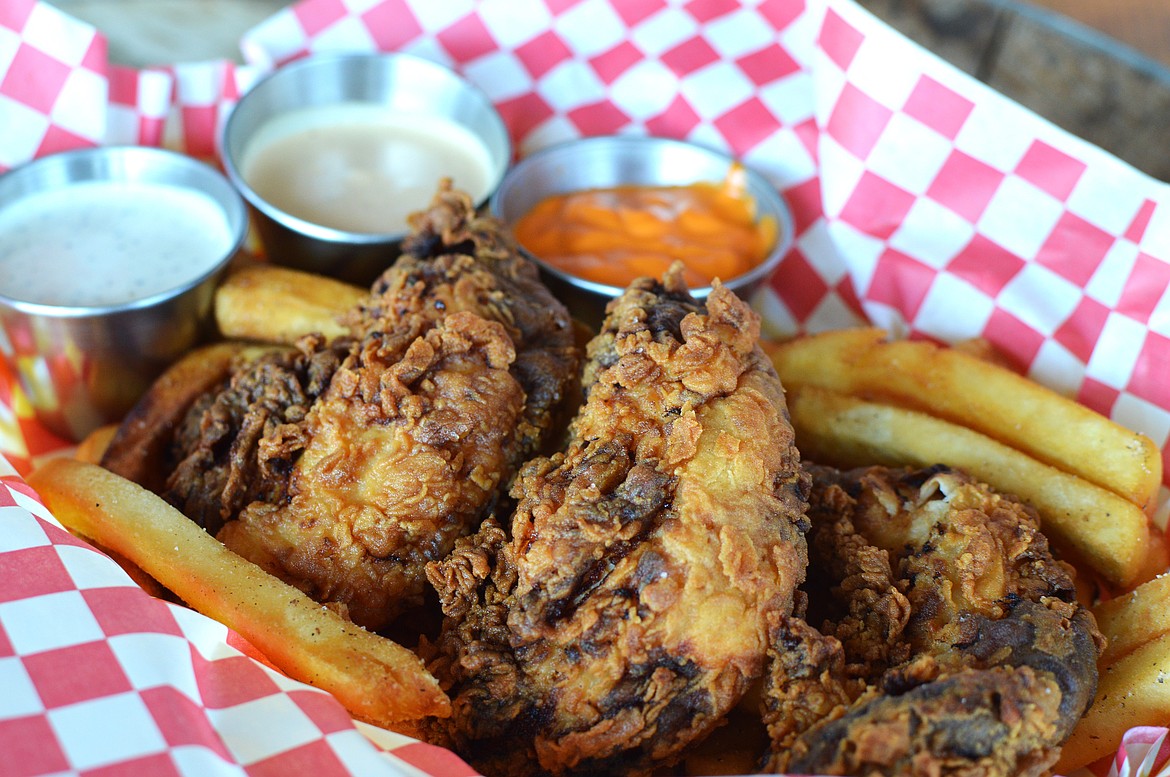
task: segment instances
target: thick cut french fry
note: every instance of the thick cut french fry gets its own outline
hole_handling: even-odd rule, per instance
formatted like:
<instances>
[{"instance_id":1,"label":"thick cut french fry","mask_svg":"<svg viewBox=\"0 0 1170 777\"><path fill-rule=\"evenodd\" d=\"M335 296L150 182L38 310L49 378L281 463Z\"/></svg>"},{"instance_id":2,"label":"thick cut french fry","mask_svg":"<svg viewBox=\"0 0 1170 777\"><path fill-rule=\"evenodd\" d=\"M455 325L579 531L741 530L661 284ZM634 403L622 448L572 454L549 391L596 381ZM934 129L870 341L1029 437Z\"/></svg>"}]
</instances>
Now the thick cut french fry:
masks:
<instances>
[{"instance_id":1,"label":"thick cut french fry","mask_svg":"<svg viewBox=\"0 0 1170 777\"><path fill-rule=\"evenodd\" d=\"M1149 529L1148 518L1138 506L1099 486L1045 464L976 431L913 410L872 402L812 386L790 390L789 405L798 447L806 459L847 468L872 464L922 466L943 464L963 470L1000 491L1015 496L1038 511L1044 530L1056 547L1082 561L1115 586L1130 585L1143 566Z\"/></svg>"},{"instance_id":2,"label":"thick cut french fry","mask_svg":"<svg viewBox=\"0 0 1170 777\"><path fill-rule=\"evenodd\" d=\"M111 441L118 432L119 424L107 424L97 428L85 437L78 445L73 456L79 460L96 464L100 463Z\"/></svg>"},{"instance_id":3,"label":"thick cut french fry","mask_svg":"<svg viewBox=\"0 0 1170 777\"><path fill-rule=\"evenodd\" d=\"M953 342L950 347L967 355L999 366L1014 372L1018 372L1018 368L1007 355L984 338L972 338Z\"/></svg>"},{"instance_id":4,"label":"thick cut french fry","mask_svg":"<svg viewBox=\"0 0 1170 777\"><path fill-rule=\"evenodd\" d=\"M450 715L450 701L420 660L411 650L348 622L333 611L233 553L154 493L101 467L70 459L52 459L31 474L28 480L52 513L69 529L131 560L190 606L238 632L287 675L332 693L356 718L382 727L413 730L409 723L425 717Z\"/></svg>"},{"instance_id":5,"label":"thick cut french fry","mask_svg":"<svg viewBox=\"0 0 1170 777\"><path fill-rule=\"evenodd\" d=\"M1133 582L1134 586L1145 583L1170 572L1170 548L1165 532L1154 525L1150 527L1144 563L1140 572Z\"/></svg>"},{"instance_id":6,"label":"thick cut french fry","mask_svg":"<svg viewBox=\"0 0 1170 777\"><path fill-rule=\"evenodd\" d=\"M241 268L227 276L216 291L214 306L217 325L226 339L240 339L282 344L291 344L304 334L319 333L330 339L346 334L348 330L337 319L366 296L367 290L333 279L302 271L270 265L259 264Z\"/></svg>"},{"instance_id":7,"label":"thick cut french fry","mask_svg":"<svg viewBox=\"0 0 1170 777\"><path fill-rule=\"evenodd\" d=\"M1055 768L1057 774L1068 774L1105 756L1116 753L1124 733L1132 727L1146 725L1165 726L1170 719L1170 634L1166 634L1141 646L1103 670L1094 702L1072 733Z\"/></svg>"},{"instance_id":8,"label":"thick cut french fry","mask_svg":"<svg viewBox=\"0 0 1170 777\"><path fill-rule=\"evenodd\" d=\"M1163 476L1159 449L1149 438L1128 429L1070 399L1004 367L955 348L942 347L926 341L889 340L884 330L871 328L837 330L781 343L770 354L786 388L810 385L925 412L982 433L1047 464L1101 486L1146 509L1152 509Z\"/></svg>"},{"instance_id":9,"label":"thick cut french fry","mask_svg":"<svg viewBox=\"0 0 1170 777\"><path fill-rule=\"evenodd\" d=\"M1109 642L1100 659L1101 666L1109 665L1143 644L1170 632L1170 575L1165 575L1142 584L1124 595L1104 602L1092 608L1099 628Z\"/></svg>"}]
</instances>

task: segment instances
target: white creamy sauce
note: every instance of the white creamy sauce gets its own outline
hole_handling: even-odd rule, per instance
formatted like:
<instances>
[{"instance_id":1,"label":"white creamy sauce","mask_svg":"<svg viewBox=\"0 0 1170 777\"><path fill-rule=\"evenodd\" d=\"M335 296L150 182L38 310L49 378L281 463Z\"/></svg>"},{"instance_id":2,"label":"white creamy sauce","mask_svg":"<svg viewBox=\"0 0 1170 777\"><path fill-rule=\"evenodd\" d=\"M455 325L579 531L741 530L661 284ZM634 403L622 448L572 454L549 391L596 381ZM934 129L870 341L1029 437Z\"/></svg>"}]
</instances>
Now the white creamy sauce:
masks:
<instances>
[{"instance_id":1,"label":"white creamy sauce","mask_svg":"<svg viewBox=\"0 0 1170 777\"><path fill-rule=\"evenodd\" d=\"M209 196L191 189L156 183L91 181L33 194L0 208L0 293L18 300L51 305L87 307L110 306L142 299L190 282L203 275L231 250L234 240L223 209Z\"/></svg>"},{"instance_id":2,"label":"white creamy sauce","mask_svg":"<svg viewBox=\"0 0 1170 777\"><path fill-rule=\"evenodd\" d=\"M282 211L309 222L339 230L370 234L398 233L407 230L407 216L429 205L441 178L448 177L477 202L488 194L492 169L491 155L482 140L463 125L441 117L390 113L384 106L356 103L304 108L277 117L262 126L241 155L241 177L259 196Z\"/></svg>"}]
</instances>

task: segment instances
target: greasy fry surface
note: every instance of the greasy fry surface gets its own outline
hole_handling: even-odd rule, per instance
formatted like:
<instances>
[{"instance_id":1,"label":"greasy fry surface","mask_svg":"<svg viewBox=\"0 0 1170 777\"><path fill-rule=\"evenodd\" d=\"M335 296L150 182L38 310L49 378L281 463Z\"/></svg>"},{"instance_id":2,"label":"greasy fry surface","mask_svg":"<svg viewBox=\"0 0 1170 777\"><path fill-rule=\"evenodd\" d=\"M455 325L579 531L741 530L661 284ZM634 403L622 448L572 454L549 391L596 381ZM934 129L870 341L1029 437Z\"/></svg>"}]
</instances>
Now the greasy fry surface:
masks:
<instances>
[{"instance_id":1,"label":"greasy fry surface","mask_svg":"<svg viewBox=\"0 0 1170 777\"><path fill-rule=\"evenodd\" d=\"M214 304L215 318L221 334L227 339L237 339L286 344L292 344L301 336L310 333L319 333L329 340L343 335L349 330L338 320L351 308L358 304L366 294L365 289L330 278L302 271L270 265L258 264L244 267L229 274L217 289Z\"/></svg>"},{"instance_id":2,"label":"greasy fry surface","mask_svg":"<svg viewBox=\"0 0 1170 777\"><path fill-rule=\"evenodd\" d=\"M1170 575L1164 575L1141 585L1124 595L1104 602L1096 606L1093 611L1102 632L1109 641L1107 648L1101 659L1104 664L1110 664L1148 642L1170 632Z\"/></svg>"},{"instance_id":3,"label":"greasy fry surface","mask_svg":"<svg viewBox=\"0 0 1170 777\"><path fill-rule=\"evenodd\" d=\"M942 347L926 341L889 340L882 329L864 328L832 331L783 343L771 354L785 387L816 386L925 412L980 432L1040 461L1087 480L1147 509L1151 508L1162 479L1161 455L1153 441L1011 370L955 348Z\"/></svg>"},{"instance_id":4,"label":"greasy fry surface","mask_svg":"<svg viewBox=\"0 0 1170 777\"><path fill-rule=\"evenodd\" d=\"M1064 774L1116 752L1123 733L1135 726L1165 726L1170 717L1170 634L1164 634L1102 669L1096 699L1074 731L1056 766L1058 773Z\"/></svg>"},{"instance_id":5,"label":"greasy fry surface","mask_svg":"<svg viewBox=\"0 0 1170 777\"><path fill-rule=\"evenodd\" d=\"M54 459L32 473L28 480L55 516L68 528L130 559L190 606L240 633L288 676L330 692L357 718L389 729L425 716L449 715L449 700L412 651L356 626L230 551L159 497L137 485L98 466L67 459Z\"/></svg>"},{"instance_id":6,"label":"greasy fry surface","mask_svg":"<svg viewBox=\"0 0 1170 777\"><path fill-rule=\"evenodd\" d=\"M1060 549L1074 554L1111 582L1122 587L1134 581L1145 560L1145 546L1149 531L1147 515L1137 506L1094 484L1045 464L976 431L912 410L864 400L809 386L790 392L790 411L802 455L816 462L848 467L876 464L924 467L939 463L964 470L1003 493L1014 494L1039 512L1044 531Z\"/></svg>"}]
</instances>

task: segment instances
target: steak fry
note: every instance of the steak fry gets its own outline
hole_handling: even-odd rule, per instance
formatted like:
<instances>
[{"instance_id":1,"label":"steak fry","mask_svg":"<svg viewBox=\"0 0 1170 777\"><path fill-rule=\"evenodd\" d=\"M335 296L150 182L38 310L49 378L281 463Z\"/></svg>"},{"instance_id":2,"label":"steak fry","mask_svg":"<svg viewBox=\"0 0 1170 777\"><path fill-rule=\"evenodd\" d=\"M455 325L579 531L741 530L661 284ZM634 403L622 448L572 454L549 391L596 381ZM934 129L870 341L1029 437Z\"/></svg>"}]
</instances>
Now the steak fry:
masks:
<instances>
[{"instance_id":1,"label":"steak fry","mask_svg":"<svg viewBox=\"0 0 1170 777\"><path fill-rule=\"evenodd\" d=\"M587 400L572 423L566 450L526 464L512 492L519 504L507 526L493 520L443 561L428 566L428 576L439 593L446 619L430 655L432 671L451 689L453 718L435 723L434 735L488 775L557 774L642 774L677 761L687 747L712 731L763 673L770 627L789 614L808 559L803 532L807 477L800 468L779 379L757 344L759 319L735 294L718 286L704 306L690 297L677 272L662 282L639 281L611 306L600 334L590 343L584 383Z\"/></svg>"},{"instance_id":2,"label":"steak fry","mask_svg":"<svg viewBox=\"0 0 1170 777\"><path fill-rule=\"evenodd\" d=\"M893 470L877 467L846 472L810 466L815 480L810 505L809 623L820 623L819 631L795 619L781 625L773 636L774 656L765 690L764 715L774 745L766 767L775 772L838 775L1040 775L1048 772L1068 735L1094 698L1102 640L1090 612L1076 602L1070 568L1052 558L1033 511L960 473L940 467L924 470Z\"/></svg>"}]
</instances>

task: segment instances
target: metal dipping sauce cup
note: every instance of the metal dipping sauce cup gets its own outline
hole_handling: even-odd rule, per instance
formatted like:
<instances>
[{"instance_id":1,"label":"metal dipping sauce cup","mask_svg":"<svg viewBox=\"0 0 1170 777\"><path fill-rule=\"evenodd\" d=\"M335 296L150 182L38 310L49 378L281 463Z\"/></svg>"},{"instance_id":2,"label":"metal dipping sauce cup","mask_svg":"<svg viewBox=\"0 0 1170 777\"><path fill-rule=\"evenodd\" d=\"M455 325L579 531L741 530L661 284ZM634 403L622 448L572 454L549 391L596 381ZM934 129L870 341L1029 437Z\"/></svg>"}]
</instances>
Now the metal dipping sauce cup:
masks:
<instances>
[{"instance_id":1,"label":"metal dipping sauce cup","mask_svg":"<svg viewBox=\"0 0 1170 777\"><path fill-rule=\"evenodd\" d=\"M52 432L75 443L103 424L118 422L166 367L214 331L212 312L214 289L223 271L240 249L247 231L247 208L229 181L214 168L191 157L159 148L120 146L67 151L42 157L0 175L0 211L27 197L90 182L159 184L203 193L222 210L231 239L231 247L219 256L210 256L190 280L144 297L104 306L70 306L27 301L13 296L0 276L0 352L31 404L37 419ZM98 253L90 259L94 280L107 272ZM152 261L147 250L140 261Z\"/></svg>"},{"instance_id":2,"label":"metal dipping sauce cup","mask_svg":"<svg viewBox=\"0 0 1170 777\"><path fill-rule=\"evenodd\" d=\"M522 159L508 171L489 203L492 215L511 225L545 197L583 190L611 188L628 185L661 186L684 186L702 182L716 183L725 179L736 161L727 155L686 141L650 136L621 135L590 137L549 146ZM769 278L793 244L795 232L794 217L775 187L757 172L742 164L746 178L746 193L754 201L758 218L774 218L778 229L776 243L759 264L737 277L722 279L722 284L746 300ZM623 288L583 278L554 266L521 246L521 250L537 264L546 283L580 321L596 326L602 321L607 303L624 292ZM705 299L712 289L711 285L689 290L696 299Z\"/></svg>"},{"instance_id":3,"label":"metal dipping sauce cup","mask_svg":"<svg viewBox=\"0 0 1170 777\"><path fill-rule=\"evenodd\" d=\"M422 57L392 52L388 54L317 54L295 60L274 70L241 96L224 123L221 146L225 171L249 204L257 234L268 258L274 263L367 286L396 259L406 228L376 234L327 227L288 212L267 201L249 184L244 175L252 140L272 121L304 109L327 109L352 104L384 107L388 116L441 119L463 127L484 144L490 162L489 187L477 205L483 205L503 176L512 156L511 140L503 120L486 94L451 70ZM424 210L430 203L430 196L413 210Z\"/></svg>"}]
</instances>

